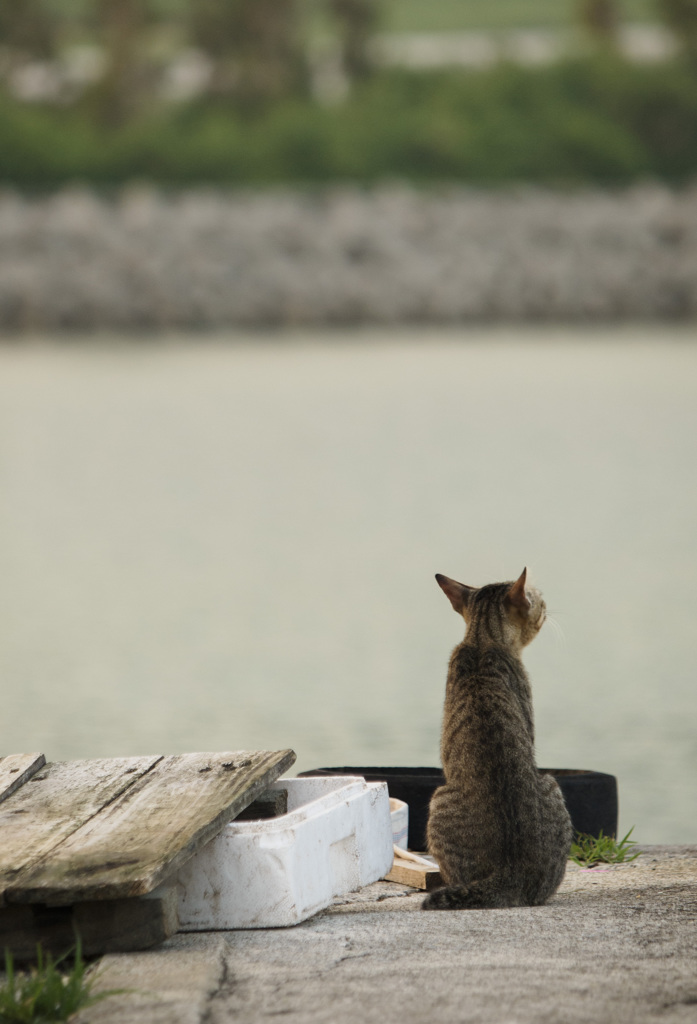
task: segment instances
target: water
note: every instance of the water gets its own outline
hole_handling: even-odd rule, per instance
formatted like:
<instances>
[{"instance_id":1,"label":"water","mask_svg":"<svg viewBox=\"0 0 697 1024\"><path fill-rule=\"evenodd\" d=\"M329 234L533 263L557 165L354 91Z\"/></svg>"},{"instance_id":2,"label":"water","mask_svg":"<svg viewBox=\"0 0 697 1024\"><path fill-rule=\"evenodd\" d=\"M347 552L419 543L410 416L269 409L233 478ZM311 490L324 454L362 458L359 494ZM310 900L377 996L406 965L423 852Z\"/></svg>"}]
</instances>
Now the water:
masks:
<instances>
[{"instance_id":1,"label":"water","mask_svg":"<svg viewBox=\"0 0 697 1024\"><path fill-rule=\"evenodd\" d=\"M0 347L0 751L43 750L49 759L195 750L294 747L298 770L332 764L437 764L439 723L447 658L463 629L432 577L436 570L474 585L517 576L526 563L565 636L548 626L525 654L535 693L539 764L611 771L620 779L621 827L646 842L697 842L697 677L695 643L697 612L697 346L688 330L657 328L617 331L480 331L234 338L146 343L35 343Z\"/></svg>"}]
</instances>

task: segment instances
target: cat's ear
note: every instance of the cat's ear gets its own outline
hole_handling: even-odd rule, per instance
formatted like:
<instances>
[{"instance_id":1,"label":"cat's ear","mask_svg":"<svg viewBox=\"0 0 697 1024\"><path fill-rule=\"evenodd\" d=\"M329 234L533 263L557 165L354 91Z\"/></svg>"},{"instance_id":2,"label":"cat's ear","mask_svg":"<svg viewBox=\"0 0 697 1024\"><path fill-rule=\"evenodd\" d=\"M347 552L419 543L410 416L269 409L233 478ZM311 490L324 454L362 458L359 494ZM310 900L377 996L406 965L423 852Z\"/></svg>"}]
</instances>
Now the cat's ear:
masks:
<instances>
[{"instance_id":1,"label":"cat's ear","mask_svg":"<svg viewBox=\"0 0 697 1024\"><path fill-rule=\"evenodd\" d=\"M449 599L453 608L457 613L462 614L463 610L467 607L476 589L460 583L441 574L436 574L435 578L441 588Z\"/></svg>"},{"instance_id":2,"label":"cat's ear","mask_svg":"<svg viewBox=\"0 0 697 1024\"><path fill-rule=\"evenodd\" d=\"M527 613L531 606L531 602L525 592L527 569L524 568L519 578L511 587L507 595L507 599L509 603L521 611Z\"/></svg>"}]
</instances>

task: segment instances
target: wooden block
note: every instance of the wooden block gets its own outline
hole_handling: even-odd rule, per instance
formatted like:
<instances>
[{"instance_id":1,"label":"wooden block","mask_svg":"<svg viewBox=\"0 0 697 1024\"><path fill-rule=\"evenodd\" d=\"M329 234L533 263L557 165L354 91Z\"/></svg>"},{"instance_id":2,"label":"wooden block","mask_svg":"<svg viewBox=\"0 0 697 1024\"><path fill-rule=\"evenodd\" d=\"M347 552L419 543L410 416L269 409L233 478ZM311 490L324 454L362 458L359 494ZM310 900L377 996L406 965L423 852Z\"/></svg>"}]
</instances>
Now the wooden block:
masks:
<instances>
[{"instance_id":1,"label":"wooden block","mask_svg":"<svg viewBox=\"0 0 697 1024\"><path fill-rule=\"evenodd\" d=\"M236 816L235 821L271 819L287 813L288 795L287 789L280 790L268 790Z\"/></svg>"},{"instance_id":2,"label":"wooden block","mask_svg":"<svg viewBox=\"0 0 697 1024\"><path fill-rule=\"evenodd\" d=\"M386 880L408 885L429 892L444 885L438 868L429 869L406 860L395 857L392 868L385 878Z\"/></svg>"},{"instance_id":3,"label":"wooden block","mask_svg":"<svg viewBox=\"0 0 697 1024\"><path fill-rule=\"evenodd\" d=\"M13 876L5 887L6 903L44 903L53 906L95 900L116 900L148 893L180 869L182 865L296 760L294 751L247 751L183 754L160 758L125 791L94 810L93 814L41 859ZM87 798L84 781L75 792L76 802L81 807ZM26 786L3 806L9 806L21 796ZM27 786L40 785L34 781L44 777L42 772ZM100 762L82 762L86 766Z\"/></svg>"},{"instance_id":4,"label":"wooden block","mask_svg":"<svg viewBox=\"0 0 697 1024\"><path fill-rule=\"evenodd\" d=\"M0 757L0 802L4 800L18 789L45 765L45 756L39 752L29 754L17 754Z\"/></svg>"},{"instance_id":5,"label":"wooden block","mask_svg":"<svg viewBox=\"0 0 697 1024\"><path fill-rule=\"evenodd\" d=\"M5 891L19 876L94 817L101 809L130 788L160 760L161 756L61 762L45 765L0 804L0 907L6 902Z\"/></svg>"},{"instance_id":6,"label":"wooden block","mask_svg":"<svg viewBox=\"0 0 697 1024\"><path fill-rule=\"evenodd\" d=\"M147 949L162 942L178 931L177 898L176 888L173 886L159 891L157 899L149 896L115 901L95 901L60 907L50 907L40 904L12 906L0 910L0 949L8 948L19 961L34 960L38 943L55 957L62 956L75 947L77 932L80 936L84 956L98 956L107 953Z\"/></svg>"}]
</instances>

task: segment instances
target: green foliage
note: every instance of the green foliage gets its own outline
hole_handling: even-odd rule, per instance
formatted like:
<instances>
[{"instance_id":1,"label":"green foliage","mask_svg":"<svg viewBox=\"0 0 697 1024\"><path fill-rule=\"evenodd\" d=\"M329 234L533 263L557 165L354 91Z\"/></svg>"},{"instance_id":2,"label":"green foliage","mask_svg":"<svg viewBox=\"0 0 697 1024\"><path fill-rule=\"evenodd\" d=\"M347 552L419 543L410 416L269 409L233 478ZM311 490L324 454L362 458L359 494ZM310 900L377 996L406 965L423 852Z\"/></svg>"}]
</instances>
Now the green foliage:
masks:
<instances>
[{"instance_id":1,"label":"green foliage","mask_svg":"<svg viewBox=\"0 0 697 1024\"><path fill-rule=\"evenodd\" d=\"M0 183L43 190L76 180L109 187L136 178L172 186L205 183L225 186L282 183L322 183L351 180L362 183L399 179L420 183L451 181L487 186L518 182L552 185L619 185L649 177L680 184L697 174L697 76L688 61L674 60L652 65L630 64L610 54L537 67L500 64L479 71L449 70L417 73L402 69L384 71L359 85L343 102L328 107L300 97L277 102L253 116L244 116L226 101L164 106L112 130L97 125L81 109L31 106L0 96Z\"/></svg>"},{"instance_id":2,"label":"green foliage","mask_svg":"<svg viewBox=\"0 0 697 1024\"><path fill-rule=\"evenodd\" d=\"M676 37L693 56L697 51L697 0L656 0L657 10L663 20L674 33Z\"/></svg>"},{"instance_id":3,"label":"green foliage","mask_svg":"<svg viewBox=\"0 0 697 1024\"><path fill-rule=\"evenodd\" d=\"M613 836L604 836L602 830L597 837L585 834L578 834L576 841L571 845L570 859L580 866L586 868L591 868L600 863L613 864L634 861L640 854L636 852L632 853L631 848L637 843L629 838L633 830L633 827L619 843Z\"/></svg>"},{"instance_id":4,"label":"green foliage","mask_svg":"<svg viewBox=\"0 0 697 1024\"><path fill-rule=\"evenodd\" d=\"M12 954L5 950L5 982L0 988L0 1024L41 1024L45 1022L64 1021L78 1010L95 1004L120 990L112 990L92 995L92 988L97 979L96 975L87 976L88 969L82 958L80 942L78 938L71 970L64 970L59 967L70 954L54 961L49 953L44 957L41 946L37 946L37 963L28 973L15 971Z\"/></svg>"},{"instance_id":5,"label":"green foliage","mask_svg":"<svg viewBox=\"0 0 697 1024\"><path fill-rule=\"evenodd\" d=\"M423 32L446 31L463 31L475 29L507 29L519 27L571 27L578 15L578 0L495 0L432 0L384 0L384 19L387 30ZM634 21L656 20L652 0L624 0L621 6L623 19Z\"/></svg>"},{"instance_id":6,"label":"green foliage","mask_svg":"<svg viewBox=\"0 0 697 1024\"><path fill-rule=\"evenodd\" d=\"M577 19L579 0L495 0L427 0L380 0L377 4L382 25L386 31L411 32L465 31L486 29L503 30L519 27L571 27ZM13 12L13 38L23 31L30 16L61 23L61 30L93 25L97 17L95 0L1 0L0 11L4 5ZM200 7L211 7L216 0L147 0L147 7L158 20L168 23L186 21L190 14L196 15ZM657 13L662 14L661 0L643 0L622 0L621 15L627 21L655 21ZM327 0L299 0L306 18L322 17ZM691 0L666 0L667 4L689 3Z\"/></svg>"},{"instance_id":7,"label":"green foliage","mask_svg":"<svg viewBox=\"0 0 697 1024\"><path fill-rule=\"evenodd\" d=\"M46 58L54 55L59 19L57 12L50 10L39 0L24 0L19 4L10 0L0 0L0 39L5 47L14 48Z\"/></svg>"}]
</instances>

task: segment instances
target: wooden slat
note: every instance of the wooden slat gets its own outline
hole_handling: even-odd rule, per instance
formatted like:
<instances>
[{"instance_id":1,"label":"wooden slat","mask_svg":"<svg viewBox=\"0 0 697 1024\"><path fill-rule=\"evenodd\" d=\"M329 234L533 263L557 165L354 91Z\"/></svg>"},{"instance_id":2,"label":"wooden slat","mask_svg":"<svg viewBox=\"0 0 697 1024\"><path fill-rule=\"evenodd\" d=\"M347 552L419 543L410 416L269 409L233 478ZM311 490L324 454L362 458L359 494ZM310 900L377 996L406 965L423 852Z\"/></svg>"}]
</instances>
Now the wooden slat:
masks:
<instances>
[{"instance_id":1,"label":"wooden slat","mask_svg":"<svg viewBox=\"0 0 697 1024\"><path fill-rule=\"evenodd\" d=\"M41 753L31 753L29 754L16 754L0 757L0 803L18 789L45 765L45 756Z\"/></svg>"},{"instance_id":2,"label":"wooden slat","mask_svg":"<svg viewBox=\"0 0 697 1024\"><path fill-rule=\"evenodd\" d=\"M3 906L4 893L20 874L48 855L61 843L86 823L107 804L132 786L160 760L161 756L58 762L46 765L0 805L0 906Z\"/></svg>"},{"instance_id":3,"label":"wooden slat","mask_svg":"<svg viewBox=\"0 0 697 1024\"><path fill-rule=\"evenodd\" d=\"M392 868L385 878L386 880L403 884L427 891L438 888L444 884L438 868L428 869L411 861L395 858Z\"/></svg>"},{"instance_id":4,"label":"wooden slat","mask_svg":"<svg viewBox=\"0 0 697 1024\"><path fill-rule=\"evenodd\" d=\"M147 774L75 832L47 858L22 873L6 888L7 903L40 902L55 905L98 899L119 899L148 893L170 876L296 760L292 749L276 752L270 751L185 754L165 757Z\"/></svg>"},{"instance_id":5,"label":"wooden slat","mask_svg":"<svg viewBox=\"0 0 697 1024\"><path fill-rule=\"evenodd\" d=\"M84 956L97 956L109 953L147 949L164 941L178 931L178 900L176 887L162 889L155 898L149 896L124 900L88 902L64 907L47 908L43 905L18 905L0 909L0 950L9 949L16 960L35 960L37 944L55 957L61 957L75 947L77 933L80 937Z\"/></svg>"}]
</instances>

